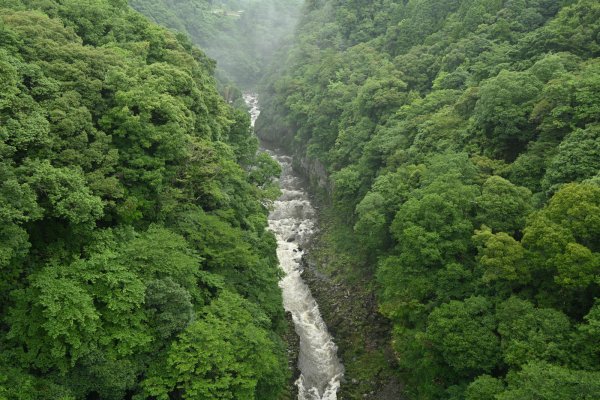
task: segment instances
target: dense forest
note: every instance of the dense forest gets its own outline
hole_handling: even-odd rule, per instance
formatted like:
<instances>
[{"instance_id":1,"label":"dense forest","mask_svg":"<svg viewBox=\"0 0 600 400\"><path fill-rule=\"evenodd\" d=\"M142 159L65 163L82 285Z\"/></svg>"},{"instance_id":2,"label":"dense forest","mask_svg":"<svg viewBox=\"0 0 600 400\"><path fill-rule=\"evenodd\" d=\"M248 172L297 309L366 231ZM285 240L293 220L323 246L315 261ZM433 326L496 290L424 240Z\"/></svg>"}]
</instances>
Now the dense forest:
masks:
<instances>
[{"instance_id":1,"label":"dense forest","mask_svg":"<svg viewBox=\"0 0 600 400\"><path fill-rule=\"evenodd\" d=\"M261 139L294 155L296 167L305 174L319 204L320 229L318 258L327 277L349 287L366 284L389 328L383 333L392 350L363 347L360 327L354 332L355 348L339 347L346 374L339 397L346 399L368 399L374 376L392 374L403 384L406 400L597 400L600 396L600 2L591 0L305 0L209 0L0 0L0 400L195 399L289 400L289 356L284 337L290 332L283 308L275 236L266 229L269 206L280 193L274 179L281 168L260 149L238 90L259 88L262 113L256 124Z\"/></svg>"},{"instance_id":2,"label":"dense forest","mask_svg":"<svg viewBox=\"0 0 600 400\"><path fill-rule=\"evenodd\" d=\"M373 284L380 312L392 322L390 340L407 399L528 400L598 399L600 395L600 86L600 3L595 0L407 0L308 0L305 5L292 47L280 55L280 63L273 65L261 91L262 112L256 127L262 138L293 151L299 167L307 173L323 202L321 239L328 253L328 271L340 281L353 282L365 277ZM350 356L344 360L348 378L378 370L374 364L360 364ZM362 398L362 392L348 398Z\"/></svg>"},{"instance_id":3,"label":"dense forest","mask_svg":"<svg viewBox=\"0 0 600 400\"><path fill-rule=\"evenodd\" d=\"M279 275L273 235L266 230L268 202L279 193L271 181L280 168L268 157L257 154L257 139L251 135L248 113L231 108L218 94L213 76L215 63L183 36L155 25L129 7L125 0L2 0L0 8L0 400L137 399L279 399L289 374L282 335L286 325L278 283Z\"/></svg>"},{"instance_id":4,"label":"dense forest","mask_svg":"<svg viewBox=\"0 0 600 400\"><path fill-rule=\"evenodd\" d=\"M224 87L224 94L228 99L233 88L253 89L262 76L267 65L278 60L274 58L276 49L290 36L299 12L301 0L130 0L131 6L156 22L167 27L186 34L212 58L218 61L217 74ZM226 85L231 80L235 85Z\"/></svg>"}]
</instances>

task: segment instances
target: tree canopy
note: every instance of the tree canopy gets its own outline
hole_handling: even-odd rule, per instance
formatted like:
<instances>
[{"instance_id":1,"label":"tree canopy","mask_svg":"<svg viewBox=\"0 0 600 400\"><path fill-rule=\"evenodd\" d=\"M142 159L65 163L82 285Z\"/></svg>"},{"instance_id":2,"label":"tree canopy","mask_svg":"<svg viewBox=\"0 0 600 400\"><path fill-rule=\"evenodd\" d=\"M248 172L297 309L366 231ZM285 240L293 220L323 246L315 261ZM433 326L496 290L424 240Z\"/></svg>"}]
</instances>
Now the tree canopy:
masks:
<instances>
[{"instance_id":1,"label":"tree canopy","mask_svg":"<svg viewBox=\"0 0 600 400\"><path fill-rule=\"evenodd\" d=\"M159 27L128 7L125 1L102 0L74 1L14 0L0 4L0 268L0 399L76 399L215 398L278 399L287 379L287 362L282 339L284 320L274 236L266 230L268 201L276 194L271 182L279 170L273 160L257 155L258 142L251 134L249 115L229 106L217 91L213 62L186 38Z\"/></svg>"},{"instance_id":2,"label":"tree canopy","mask_svg":"<svg viewBox=\"0 0 600 400\"><path fill-rule=\"evenodd\" d=\"M600 286L599 152L600 94L598 37L600 5L594 0L547 1L543 0L509 1L467 0L351 1L308 1L284 64L273 67L262 88L263 109L256 128L263 139L287 147L313 175L312 165L322 165L329 179L313 179L315 192L322 194L324 219L331 225L321 239L334 275L351 283L353 275L373 280L380 312L392 322L391 338L400 375L410 399L517 399L592 398L599 366L597 346L591 345Z\"/></svg>"}]
</instances>

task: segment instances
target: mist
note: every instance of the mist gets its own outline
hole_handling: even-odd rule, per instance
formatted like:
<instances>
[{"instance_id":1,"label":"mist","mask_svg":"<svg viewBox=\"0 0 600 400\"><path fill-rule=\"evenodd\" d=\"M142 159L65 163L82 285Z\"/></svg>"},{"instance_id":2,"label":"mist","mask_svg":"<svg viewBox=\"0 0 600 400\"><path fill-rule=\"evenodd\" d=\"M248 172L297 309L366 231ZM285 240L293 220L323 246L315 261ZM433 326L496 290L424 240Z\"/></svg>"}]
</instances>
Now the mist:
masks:
<instances>
[{"instance_id":1,"label":"mist","mask_svg":"<svg viewBox=\"0 0 600 400\"><path fill-rule=\"evenodd\" d=\"M217 61L217 76L222 85L233 85L246 90L254 88L262 77L268 65L272 63L278 48L291 37L299 17L302 0L131 0L131 6L155 21L170 28L184 33L210 57Z\"/></svg>"}]
</instances>

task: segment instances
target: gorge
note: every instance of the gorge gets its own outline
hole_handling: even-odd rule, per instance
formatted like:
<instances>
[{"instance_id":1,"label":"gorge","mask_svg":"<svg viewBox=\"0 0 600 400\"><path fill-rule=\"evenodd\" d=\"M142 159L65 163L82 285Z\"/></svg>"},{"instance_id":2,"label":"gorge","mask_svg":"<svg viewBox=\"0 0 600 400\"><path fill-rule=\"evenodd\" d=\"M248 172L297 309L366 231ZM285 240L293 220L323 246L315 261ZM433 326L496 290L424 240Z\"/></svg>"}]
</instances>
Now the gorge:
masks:
<instances>
[{"instance_id":1,"label":"gorge","mask_svg":"<svg viewBox=\"0 0 600 400\"><path fill-rule=\"evenodd\" d=\"M318 305L312 295L311 291L302 278L301 261L304 251L314 232L315 226L315 212L302 185L302 181L293 170L291 157L277 152L262 149L278 162L282 170L278 181L282 194L274 203L269 216L269 229L274 232L277 240L277 254L280 267L285 274L279 284L283 293L283 304L286 311L291 313L296 333L299 338L298 368L301 373L295 383L298 389L298 400L337 400L336 394L343 376L343 368L337 356L337 348L321 316ZM244 99L250 110L251 122L253 126L260 113L259 102L255 94L245 93Z\"/></svg>"},{"instance_id":2,"label":"gorge","mask_svg":"<svg viewBox=\"0 0 600 400\"><path fill-rule=\"evenodd\" d=\"M591 0L1 0L0 11L0 400L597 400L600 390L600 1Z\"/></svg>"}]
</instances>

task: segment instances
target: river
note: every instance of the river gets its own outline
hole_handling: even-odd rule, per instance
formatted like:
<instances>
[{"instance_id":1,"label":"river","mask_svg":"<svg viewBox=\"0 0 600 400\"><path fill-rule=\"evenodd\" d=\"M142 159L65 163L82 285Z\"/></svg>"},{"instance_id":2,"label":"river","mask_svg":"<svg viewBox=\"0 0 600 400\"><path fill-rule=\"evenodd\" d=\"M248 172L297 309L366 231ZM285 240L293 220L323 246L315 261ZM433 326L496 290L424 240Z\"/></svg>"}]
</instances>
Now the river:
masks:
<instances>
[{"instance_id":1,"label":"river","mask_svg":"<svg viewBox=\"0 0 600 400\"><path fill-rule=\"evenodd\" d=\"M281 165L282 171L279 181L282 194L280 198L274 202L269 218L269 228L276 236L278 245L277 250L280 266L285 274L279 284L282 290L285 309L292 314L296 332L300 340L300 349L298 365L301 374L296 382L299 400L336 400L344 369L337 355L337 348L322 318L317 304L311 293L310 289L302 279L300 261L303 255L304 247L313 235L315 227L315 211L307 194L303 189L301 179L293 173L291 157L273 151L265 150ZM257 96L245 93L244 98L249 107L253 126L260 112Z\"/></svg>"}]
</instances>

